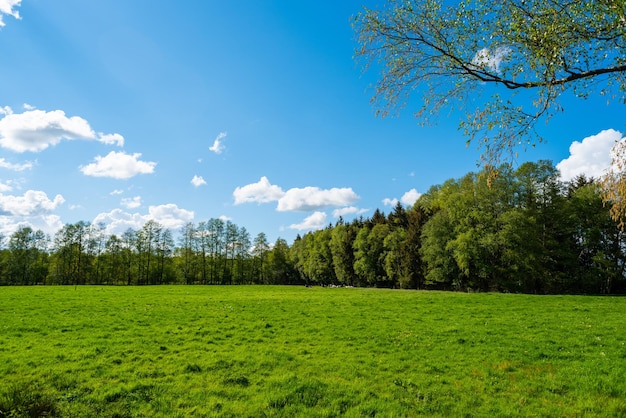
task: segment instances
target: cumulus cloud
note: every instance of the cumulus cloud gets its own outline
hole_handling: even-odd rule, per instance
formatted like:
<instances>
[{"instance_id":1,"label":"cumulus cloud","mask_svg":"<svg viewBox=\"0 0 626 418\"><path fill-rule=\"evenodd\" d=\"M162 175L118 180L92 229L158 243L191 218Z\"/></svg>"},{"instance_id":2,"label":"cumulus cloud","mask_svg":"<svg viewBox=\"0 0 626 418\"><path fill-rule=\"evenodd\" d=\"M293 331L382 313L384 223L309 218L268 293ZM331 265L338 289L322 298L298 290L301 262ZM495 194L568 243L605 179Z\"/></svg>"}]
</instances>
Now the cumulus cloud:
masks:
<instances>
[{"instance_id":1,"label":"cumulus cloud","mask_svg":"<svg viewBox=\"0 0 626 418\"><path fill-rule=\"evenodd\" d=\"M30 169L33 167L33 163L29 161L26 162L21 164L16 164L8 162L5 158L0 158L0 168L4 168L7 169L14 171L22 171Z\"/></svg>"},{"instance_id":2,"label":"cumulus cloud","mask_svg":"<svg viewBox=\"0 0 626 418\"><path fill-rule=\"evenodd\" d=\"M218 134L218 135L215 139L213 145L209 147L209 150L217 154L221 154L225 148L225 147L222 142L222 140L226 138L227 134L226 132L222 132Z\"/></svg>"},{"instance_id":3,"label":"cumulus cloud","mask_svg":"<svg viewBox=\"0 0 626 418\"><path fill-rule=\"evenodd\" d=\"M22 0L0 0L0 27L4 27L5 25L3 18L4 15L8 15L13 17L16 19L21 19L18 11L13 9L15 7L19 7Z\"/></svg>"},{"instance_id":4,"label":"cumulus cloud","mask_svg":"<svg viewBox=\"0 0 626 418\"><path fill-rule=\"evenodd\" d=\"M0 214L5 215L9 215L25 217L45 214L55 209L65 201L62 195L58 194L52 199L48 198L47 194L43 191L27 190L22 196L8 195L0 194Z\"/></svg>"},{"instance_id":5,"label":"cumulus cloud","mask_svg":"<svg viewBox=\"0 0 626 418\"><path fill-rule=\"evenodd\" d=\"M360 209L356 207L352 206L340 208L333 210L333 217L337 218L341 216L351 215L355 214L357 215L362 214L368 211L368 209Z\"/></svg>"},{"instance_id":6,"label":"cumulus cloud","mask_svg":"<svg viewBox=\"0 0 626 418\"><path fill-rule=\"evenodd\" d=\"M249 203L253 202L262 203L277 201L277 211L314 211L329 207L342 207L351 205L361 198L350 188L341 188L321 189L317 187L291 188L285 192L279 187L270 183L266 176L262 176L259 182L236 188L233 194L236 205L244 203Z\"/></svg>"},{"instance_id":7,"label":"cumulus cloud","mask_svg":"<svg viewBox=\"0 0 626 418\"><path fill-rule=\"evenodd\" d=\"M411 206L413 206L416 201L418 200L421 195L415 188L413 188L405 193L401 198L401 202L406 205Z\"/></svg>"},{"instance_id":8,"label":"cumulus cloud","mask_svg":"<svg viewBox=\"0 0 626 418\"><path fill-rule=\"evenodd\" d=\"M167 228L173 229L177 229L181 227L186 223L194 219L194 212L180 208L175 204L173 203L155 206L150 206L149 209L148 218L158 222Z\"/></svg>"},{"instance_id":9,"label":"cumulus cloud","mask_svg":"<svg viewBox=\"0 0 626 418\"><path fill-rule=\"evenodd\" d=\"M236 188L233 194L235 201L235 205L246 203L251 203L255 202L260 203L265 203L279 200L285 194L279 186L273 185L270 183L267 177L263 176L259 181L259 182Z\"/></svg>"},{"instance_id":10,"label":"cumulus cloud","mask_svg":"<svg viewBox=\"0 0 626 418\"><path fill-rule=\"evenodd\" d=\"M569 157L558 163L556 167L560 172L563 181L569 181L580 175L584 175L589 178L591 177L596 178L600 177L610 165L611 161L611 149L617 142L623 139L623 135L619 132L612 129L604 130L597 134L584 138L581 142L575 141L571 144L569 149L570 153Z\"/></svg>"},{"instance_id":11,"label":"cumulus cloud","mask_svg":"<svg viewBox=\"0 0 626 418\"><path fill-rule=\"evenodd\" d=\"M202 178L204 177L200 176L194 175L194 176L191 181L191 184L195 186L195 187L199 187L203 185L205 185L208 183Z\"/></svg>"},{"instance_id":12,"label":"cumulus cloud","mask_svg":"<svg viewBox=\"0 0 626 418\"><path fill-rule=\"evenodd\" d=\"M0 192L0 233L9 236L21 226L29 226L36 230L40 229L46 233L52 234L59 230L63 225L59 216L51 212L64 203L65 199L61 195L57 195L51 200L44 191L28 190L22 195L7 195Z\"/></svg>"},{"instance_id":13,"label":"cumulus cloud","mask_svg":"<svg viewBox=\"0 0 626 418\"><path fill-rule=\"evenodd\" d=\"M186 223L193 220L194 212L180 208L175 204L163 204L165 205L149 206L147 214L125 212L124 210L117 208L111 211L97 215L93 221L94 224L104 223L106 233L120 235L130 228L136 230L140 230L148 220L153 220L167 228L174 230L179 229Z\"/></svg>"},{"instance_id":14,"label":"cumulus cloud","mask_svg":"<svg viewBox=\"0 0 626 418\"><path fill-rule=\"evenodd\" d=\"M128 209L132 209L141 206L141 198L140 196L136 196L132 198L123 198L120 203L122 206Z\"/></svg>"},{"instance_id":15,"label":"cumulus cloud","mask_svg":"<svg viewBox=\"0 0 626 418\"><path fill-rule=\"evenodd\" d=\"M472 60L472 64L480 68L488 69L495 72L500 73L500 66L503 60L510 54L511 50L509 47L500 46L493 51L487 48L484 48L478 51L474 56Z\"/></svg>"},{"instance_id":16,"label":"cumulus cloud","mask_svg":"<svg viewBox=\"0 0 626 418\"><path fill-rule=\"evenodd\" d=\"M100 156L96 156L93 163L80 167L80 169L85 175L97 177L108 177L118 179L127 179L140 174L152 174L157 163L138 160L142 156L139 152L131 155L123 152L115 152L113 151L104 157Z\"/></svg>"},{"instance_id":17,"label":"cumulus cloud","mask_svg":"<svg viewBox=\"0 0 626 418\"><path fill-rule=\"evenodd\" d=\"M52 214L44 214L39 216L29 217L6 216L0 215L0 234L4 235L8 237L17 230L21 226L29 226L34 230L41 230L47 234L52 235L63 227L63 223L58 215Z\"/></svg>"},{"instance_id":18,"label":"cumulus cloud","mask_svg":"<svg viewBox=\"0 0 626 418\"><path fill-rule=\"evenodd\" d=\"M317 187L307 187L303 188L293 188L288 190L278 201L277 211L311 211L334 206L347 206L359 200L359 196L350 188L343 188L321 189Z\"/></svg>"},{"instance_id":19,"label":"cumulus cloud","mask_svg":"<svg viewBox=\"0 0 626 418\"><path fill-rule=\"evenodd\" d=\"M124 191L120 189L116 189L111 192L110 191L110 195L119 195L124 193Z\"/></svg>"},{"instance_id":20,"label":"cumulus cloud","mask_svg":"<svg viewBox=\"0 0 626 418\"><path fill-rule=\"evenodd\" d=\"M326 226L326 221L327 215L323 212L317 211L312 214L304 219L301 223L297 224L293 224L289 226L290 229L301 230L313 230L320 229Z\"/></svg>"},{"instance_id":21,"label":"cumulus cloud","mask_svg":"<svg viewBox=\"0 0 626 418\"><path fill-rule=\"evenodd\" d=\"M402 195L399 201L397 198L386 198L381 201L386 206L396 206L401 201L404 205L411 206L418 200L421 194L413 188Z\"/></svg>"},{"instance_id":22,"label":"cumulus cloud","mask_svg":"<svg viewBox=\"0 0 626 418\"><path fill-rule=\"evenodd\" d=\"M0 146L16 152L39 152L64 140L97 140L109 144L123 145L123 137L118 134L104 134L94 132L86 120L77 116L68 117L62 110L46 111L36 109L28 110L19 114L14 113L10 107L4 107L1 112L4 116L0 121Z\"/></svg>"}]
</instances>

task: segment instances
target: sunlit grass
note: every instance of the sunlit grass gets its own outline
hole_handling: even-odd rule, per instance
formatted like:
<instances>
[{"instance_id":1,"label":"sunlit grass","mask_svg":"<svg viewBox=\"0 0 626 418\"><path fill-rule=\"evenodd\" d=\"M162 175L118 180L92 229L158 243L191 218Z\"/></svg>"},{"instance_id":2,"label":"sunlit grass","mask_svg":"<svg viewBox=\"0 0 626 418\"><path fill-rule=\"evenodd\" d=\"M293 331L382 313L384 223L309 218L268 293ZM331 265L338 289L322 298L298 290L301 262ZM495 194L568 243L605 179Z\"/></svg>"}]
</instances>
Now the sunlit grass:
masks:
<instances>
[{"instance_id":1,"label":"sunlit grass","mask_svg":"<svg viewBox=\"0 0 626 418\"><path fill-rule=\"evenodd\" d=\"M501 416L521 415L542 416L588 415L617 416L626 414L626 331L626 299L617 297L541 296L290 287L234 286L84 287L57 287L0 288L0 411L27 416L34 407L61 416L445 416L450 415Z\"/></svg>"}]
</instances>

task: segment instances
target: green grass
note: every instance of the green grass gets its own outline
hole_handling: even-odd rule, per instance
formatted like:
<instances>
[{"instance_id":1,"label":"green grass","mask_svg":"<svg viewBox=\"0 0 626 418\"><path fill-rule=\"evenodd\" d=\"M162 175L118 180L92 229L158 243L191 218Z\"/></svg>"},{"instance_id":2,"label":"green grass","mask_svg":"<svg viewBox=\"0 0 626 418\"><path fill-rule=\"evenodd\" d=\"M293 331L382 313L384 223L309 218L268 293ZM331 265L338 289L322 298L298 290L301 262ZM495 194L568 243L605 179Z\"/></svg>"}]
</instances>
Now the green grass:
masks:
<instances>
[{"instance_id":1,"label":"green grass","mask_svg":"<svg viewBox=\"0 0 626 418\"><path fill-rule=\"evenodd\" d=\"M0 287L0 417L49 415L82 417L181 416L285 417L300 416L562 416L625 416L626 408L626 297L542 296L291 287L234 286L84 287Z\"/></svg>"}]
</instances>

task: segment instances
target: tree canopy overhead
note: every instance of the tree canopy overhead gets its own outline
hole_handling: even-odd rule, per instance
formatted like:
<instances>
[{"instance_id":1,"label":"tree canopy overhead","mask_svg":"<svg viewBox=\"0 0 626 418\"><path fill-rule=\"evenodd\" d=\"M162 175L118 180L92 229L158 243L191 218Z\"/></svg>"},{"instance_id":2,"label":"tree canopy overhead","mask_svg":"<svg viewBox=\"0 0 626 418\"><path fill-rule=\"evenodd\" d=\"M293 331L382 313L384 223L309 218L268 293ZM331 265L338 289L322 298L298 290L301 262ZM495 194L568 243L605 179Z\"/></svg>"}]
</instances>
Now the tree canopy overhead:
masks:
<instances>
[{"instance_id":1,"label":"tree canopy overhead","mask_svg":"<svg viewBox=\"0 0 626 418\"><path fill-rule=\"evenodd\" d=\"M415 114L424 123L429 123L443 108L460 110L466 114L460 121L460 127L468 137L468 141L479 141L485 164L496 165L506 156L515 154L519 146L535 145L543 139L534 127L539 120L546 120L561 110L559 99L566 91L582 99L595 92L626 104L626 0L463 0L452 2L441 0L389 0L383 10L364 10L353 19L359 45L356 56L365 60L366 69L372 62L381 65L382 71L373 100L378 114L383 116L405 105L410 94L417 94L422 104ZM489 97L477 99L479 92L489 92Z\"/></svg>"}]
</instances>

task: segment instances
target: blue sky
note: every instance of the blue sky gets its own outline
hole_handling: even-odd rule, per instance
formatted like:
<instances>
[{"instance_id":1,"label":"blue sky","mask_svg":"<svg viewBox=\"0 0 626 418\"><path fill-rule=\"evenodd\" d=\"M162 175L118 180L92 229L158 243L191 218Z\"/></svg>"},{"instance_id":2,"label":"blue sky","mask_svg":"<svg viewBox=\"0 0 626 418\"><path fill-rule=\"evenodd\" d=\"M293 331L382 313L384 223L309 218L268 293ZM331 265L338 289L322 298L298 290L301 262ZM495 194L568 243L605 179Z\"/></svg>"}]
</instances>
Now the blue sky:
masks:
<instances>
[{"instance_id":1,"label":"blue sky","mask_svg":"<svg viewBox=\"0 0 626 418\"><path fill-rule=\"evenodd\" d=\"M370 216L377 207L387 213L398 199L408 205L431 186L476 170L479 154L457 130L458 118L444 114L436 126L424 128L412 117L411 104L396 117L378 119L369 101L377 71L363 72L353 58L356 42L349 20L365 6L377 7L383 0L341 1L244 0L168 2L160 0L1 0L0 53L4 60L0 70L0 233L8 236L20 225L28 224L52 234L66 222L105 222L109 232L119 233L153 219L176 231L186 222L221 217L247 229L253 237L263 231L271 242L280 236L291 243L296 235L334 223L341 213L347 221L359 215ZM626 132L623 104L605 105L605 99L593 96L586 101L564 100L564 112L540 128L547 142L520 156L519 161L549 159L559 164L565 178L581 173L597 176L607 165L610 146Z\"/></svg>"}]
</instances>

